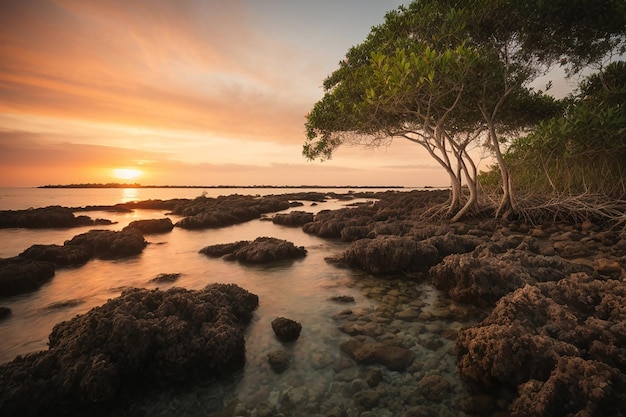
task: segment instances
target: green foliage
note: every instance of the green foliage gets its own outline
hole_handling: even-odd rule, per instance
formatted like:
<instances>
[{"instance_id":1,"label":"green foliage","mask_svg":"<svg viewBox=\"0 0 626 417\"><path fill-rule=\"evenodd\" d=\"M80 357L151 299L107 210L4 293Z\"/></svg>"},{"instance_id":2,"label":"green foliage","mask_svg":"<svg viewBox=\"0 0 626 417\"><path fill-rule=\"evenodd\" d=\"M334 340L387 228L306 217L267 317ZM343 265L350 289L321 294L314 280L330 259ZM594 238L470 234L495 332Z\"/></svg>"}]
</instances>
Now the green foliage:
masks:
<instances>
[{"instance_id":1,"label":"green foliage","mask_svg":"<svg viewBox=\"0 0 626 417\"><path fill-rule=\"evenodd\" d=\"M574 70L624 43L626 18L624 2L576 0L528 0L521 2L514 0L420 0L387 13L384 23L373 28L363 43L351 48L337 69L324 82L325 96L308 114L306 123L307 139L302 152L308 159L327 158L344 142L378 144L373 138L417 130L446 113L446 126L453 134L471 129L484 130L477 104L488 110L501 112L494 121L502 133L517 131L555 113L555 103L538 93L532 94L523 87L542 68L556 62L571 63ZM464 93L460 101L455 101L460 90ZM447 111L454 105L456 113Z\"/></svg>"},{"instance_id":2,"label":"green foliage","mask_svg":"<svg viewBox=\"0 0 626 417\"><path fill-rule=\"evenodd\" d=\"M550 67L560 63L573 73L611 53L623 51L626 44L626 2L611 0L417 0L388 13L383 24L374 27L364 42L351 48L337 69L324 82L325 94L307 116L303 155L309 159L327 159L344 143L375 146L389 143L390 138L401 137L421 145L450 174L453 193L451 208L463 200L455 194L465 180L470 192L467 208L475 198L475 165L467 151L470 143L486 137L486 144L496 157L498 169L482 177L493 185L501 174L500 184L504 192L497 213L512 207L509 173L517 186L526 190L589 190L591 177L608 179L606 184L613 183L614 175L622 176L624 101L617 90L608 88L614 77L619 80L623 70L615 69L581 83L579 95L559 102L541 92L529 89L528 85ZM602 169L581 168L579 175L567 167L585 159L601 161ZM534 129L542 121L535 133L517 140L508 155L502 157L502 144ZM599 160L599 153L609 154ZM605 89L612 92L603 96Z\"/></svg>"},{"instance_id":3,"label":"green foliage","mask_svg":"<svg viewBox=\"0 0 626 417\"><path fill-rule=\"evenodd\" d=\"M565 194L582 194L586 193L601 194L622 198L626 195L626 93L626 62L616 62L609 65L604 71L590 76L581 82L577 91L565 100L566 108L563 116L553 118L540 124L537 130L531 134L516 140L506 156L508 162L514 175L514 185L520 192L529 193L535 192ZM485 174L482 179L489 183L489 175Z\"/></svg>"}]
</instances>

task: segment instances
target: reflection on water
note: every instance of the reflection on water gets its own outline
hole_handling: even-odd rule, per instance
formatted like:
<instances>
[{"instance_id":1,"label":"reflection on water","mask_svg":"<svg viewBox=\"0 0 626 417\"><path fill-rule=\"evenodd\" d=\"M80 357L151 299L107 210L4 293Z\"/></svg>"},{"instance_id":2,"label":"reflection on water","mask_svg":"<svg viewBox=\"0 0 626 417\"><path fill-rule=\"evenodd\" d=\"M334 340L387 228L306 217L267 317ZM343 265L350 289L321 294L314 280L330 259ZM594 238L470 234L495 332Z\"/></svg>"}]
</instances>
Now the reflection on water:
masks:
<instances>
[{"instance_id":1,"label":"reflection on water","mask_svg":"<svg viewBox=\"0 0 626 417\"><path fill-rule=\"evenodd\" d=\"M122 190L122 194L121 203L125 203L138 200L139 192L139 190L135 188L123 188Z\"/></svg>"},{"instance_id":2,"label":"reflection on water","mask_svg":"<svg viewBox=\"0 0 626 417\"><path fill-rule=\"evenodd\" d=\"M0 321L0 362L8 361L17 355L47 348L47 336L57 322L71 318L120 294L124 287L165 288L174 285L192 289L199 289L213 282L235 283L260 296L261 304L259 311L271 314L293 314L303 321L316 316L321 301L332 292L332 282L350 275L348 270L338 270L327 265L322 258L342 251L343 244L318 238L304 233L300 229L277 226L267 221L257 220L225 228L191 231L178 228L167 234L146 235L148 245L141 255L121 260L92 260L80 267L58 269L53 279L33 293L0 299L0 305L11 308L13 313L9 319ZM309 256L292 264L252 267L209 258L197 252L207 245L253 239L261 236L269 236L288 240L299 246L306 246ZM34 244L61 244L76 235L87 232L92 226L67 229L0 229L0 258L15 256ZM117 223L98 227L99 229L120 230L133 220L165 217L165 211L137 210L130 213L88 212L91 218L107 218ZM180 273L181 277L173 284L151 283L150 280L161 273ZM312 212L340 206L338 202L331 201L314 207L298 207ZM78 299L82 302L59 309L45 310L47 305ZM175 223L179 217L169 216Z\"/></svg>"},{"instance_id":3,"label":"reflection on water","mask_svg":"<svg viewBox=\"0 0 626 417\"><path fill-rule=\"evenodd\" d=\"M191 231L178 228L169 233L145 236L149 244L140 256L119 260L93 260L81 267L59 269L53 279L34 293L1 299L0 305L11 308L11 318L0 322L0 362L10 361L16 355L46 349L47 337L55 324L102 304L128 287L168 288L174 285L197 290L213 282L235 283L259 296L260 304L247 331L247 362L245 370L231 379L230 384L208 382L182 391L174 390L141 400L132 406L154 416L206 415L230 406L233 414L246 416L275 415L279 410L289 415L314 415L338 406L349 417L362 415L363 406L353 399L356 389L365 383L364 374L375 368L380 369L386 391L376 404L377 415L399 415L409 403L422 401L441 415L457 415L460 399L468 395L456 372L452 339L443 337L443 332L460 328L463 324L453 317L448 317L449 307L439 293L429 285L375 278L352 270L337 268L326 263L323 258L339 255L347 244L304 234L301 229L278 226L266 221L257 220L225 228ZM355 327L387 332L381 335L372 332L371 337L396 338L417 355L419 366L407 372L392 372L378 366L355 366L338 347L348 336L338 329L342 323L332 318L345 309L352 309ZM269 236L287 240L308 249L307 257L296 261L263 266L248 266L207 257L197 252L207 245L254 239L261 236ZM14 256L34 243L60 243L90 228L32 231L19 229L0 229L0 257ZM415 393L415 385L423 376L433 373L445 376L450 385L446 397L434 402ZM276 339L270 322L279 315L301 322L303 329L299 341L285 346ZM132 213L88 213L92 217L105 217L118 223L101 228L119 231L132 220L163 217L166 212L138 210ZM274 374L267 361L268 352L285 349L292 358L291 367L283 374ZM161 273L180 273L175 283L153 283L149 281ZM332 201L315 207L305 206L296 210L314 211L340 207L343 203ZM328 300L337 295L353 296L354 304L344 305ZM130 189L124 198L135 199Z\"/></svg>"}]
</instances>

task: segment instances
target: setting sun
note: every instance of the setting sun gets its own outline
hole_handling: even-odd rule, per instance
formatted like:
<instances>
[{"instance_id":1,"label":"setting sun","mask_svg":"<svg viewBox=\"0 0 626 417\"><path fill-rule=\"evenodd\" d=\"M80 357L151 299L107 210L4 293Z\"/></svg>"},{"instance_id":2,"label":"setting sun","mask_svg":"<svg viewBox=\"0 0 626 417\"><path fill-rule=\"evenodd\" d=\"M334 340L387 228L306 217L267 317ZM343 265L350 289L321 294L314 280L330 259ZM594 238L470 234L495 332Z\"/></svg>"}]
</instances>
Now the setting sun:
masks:
<instances>
[{"instance_id":1,"label":"setting sun","mask_svg":"<svg viewBox=\"0 0 626 417\"><path fill-rule=\"evenodd\" d=\"M113 174L116 178L128 180L134 179L142 175L142 171L135 169L123 168L119 168L121 169L115 169L113 170Z\"/></svg>"}]
</instances>

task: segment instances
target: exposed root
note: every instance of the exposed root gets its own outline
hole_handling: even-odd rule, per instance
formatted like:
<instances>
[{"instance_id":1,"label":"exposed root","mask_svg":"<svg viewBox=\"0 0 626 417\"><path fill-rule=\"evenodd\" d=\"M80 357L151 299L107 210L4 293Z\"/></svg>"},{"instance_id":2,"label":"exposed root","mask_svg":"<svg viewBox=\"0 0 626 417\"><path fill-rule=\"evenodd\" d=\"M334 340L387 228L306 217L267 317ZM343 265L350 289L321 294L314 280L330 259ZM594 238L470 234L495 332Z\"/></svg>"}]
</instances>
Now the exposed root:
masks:
<instances>
[{"instance_id":1,"label":"exposed root","mask_svg":"<svg viewBox=\"0 0 626 417\"><path fill-rule=\"evenodd\" d=\"M444 203L440 203L434 204L423 211L419 215L416 219L429 223L442 223L450 218L449 211L449 202Z\"/></svg>"},{"instance_id":2,"label":"exposed root","mask_svg":"<svg viewBox=\"0 0 626 417\"><path fill-rule=\"evenodd\" d=\"M516 211L519 217L528 223L537 224L548 222L555 222L566 221L580 224L587 220L597 223L604 224L613 228L626 227L626 200L619 200L611 199L603 195L566 195L556 196L534 195L516 200L518 206Z\"/></svg>"}]
</instances>

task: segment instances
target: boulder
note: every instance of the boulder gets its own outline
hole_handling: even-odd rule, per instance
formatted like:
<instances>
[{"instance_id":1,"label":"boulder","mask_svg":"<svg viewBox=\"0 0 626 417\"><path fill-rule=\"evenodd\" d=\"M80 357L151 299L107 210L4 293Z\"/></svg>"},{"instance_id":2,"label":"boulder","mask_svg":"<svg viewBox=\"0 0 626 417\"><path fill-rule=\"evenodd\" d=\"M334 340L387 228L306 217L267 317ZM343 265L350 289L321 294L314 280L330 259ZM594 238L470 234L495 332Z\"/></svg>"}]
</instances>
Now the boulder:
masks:
<instances>
[{"instance_id":1,"label":"boulder","mask_svg":"<svg viewBox=\"0 0 626 417\"><path fill-rule=\"evenodd\" d=\"M53 244L47 245L36 244L23 251L18 256L34 260L51 262L57 266L75 266L84 264L91 259L92 255L89 249L80 245L66 245L62 246Z\"/></svg>"},{"instance_id":2,"label":"boulder","mask_svg":"<svg viewBox=\"0 0 626 417\"><path fill-rule=\"evenodd\" d=\"M142 234L151 234L166 233L171 231L174 227L174 226L170 218L164 218L160 219L155 219L139 220L130 222L122 231L133 229L138 231Z\"/></svg>"},{"instance_id":3,"label":"boulder","mask_svg":"<svg viewBox=\"0 0 626 417\"><path fill-rule=\"evenodd\" d=\"M260 237L252 241L241 241L227 244L211 245L200 250L201 253L214 257L223 256L225 260L253 264L261 264L284 260L301 258L305 256L307 251L304 247L298 247L288 241L270 237Z\"/></svg>"},{"instance_id":4,"label":"boulder","mask_svg":"<svg viewBox=\"0 0 626 417\"><path fill-rule=\"evenodd\" d=\"M128 229L120 232L105 230L92 230L86 233L80 234L65 242L63 246L81 246L87 250L92 257L96 257L104 259L116 259L140 254L146 246L148 244L143 237L138 231L132 229Z\"/></svg>"},{"instance_id":5,"label":"boulder","mask_svg":"<svg viewBox=\"0 0 626 417\"><path fill-rule=\"evenodd\" d=\"M230 374L244 367L245 357L244 327L249 323L258 304L258 297L235 285L213 284L201 290L173 288L166 291L139 289L132 289L85 314L56 325L49 337L49 350L22 356L0 366L0 415L44 416L106 414L111 407L150 387L168 386Z\"/></svg>"},{"instance_id":6,"label":"boulder","mask_svg":"<svg viewBox=\"0 0 626 417\"><path fill-rule=\"evenodd\" d=\"M492 305L504 295L532 281L528 273L520 265L496 256L483 256L479 257L468 254L454 254L447 257L440 263L430 268L429 274L435 286L440 290L445 292L454 300L458 302L467 303L483 307Z\"/></svg>"},{"instance_id":7,"label":"boulder","mask_svg":"<svg viewBox=\"0 0 626 417\"><path fill-rule=\"evenodd\" d=\"M351 266L356 267L373 274L390 274L402 272L421 271L426 270L438 261L438 250L433 246L423 242L417 241L411 237L405 236L380 235L373 239L361 239L353 242L343 255L341 260Z\"/></svg>"},{"instance_id":8,"label":"boulder","mask_svg":"<svg viewBox=\"0 0 626 417\"><path fill-rule=\"evenodd\" d=\"M278 317L272 321L271 325L274 332L278 338L282 342L292 342L298 339L302 328L301 324L293 320L286 318L282 317Z\"/></svg>"},{"instance_id":9,"label":"boulder","mask_svg":"<svg viewBox=\"0 0 626 417\"><path fill-rule=\"evenodd\" d=\"M8 318L11 314L12 312L10 308L0 306L0 320Z\"/></svg>"},{"instance_id":10,"label":"boulder","mask_svg":"<svg viewBox=\"0 0 626 417\"><path fill-rule=\"evenodd\" d=\"M212 245L202 248L199 252L210 257L216 258L226 256L224 255L230 254L249 244L249 241L240 241L236 242L230 243Z\"/></svg>"},{"instance_id":11,"label":"boulder","mask_svg":"<svg viewBox=\"0 0 626 417\"><path fill-rule=\"evenodd\" d=\"M55 273L55 265L50 262L33 260L24 258L19 256L5 259L0 259L0 297L10 296L34 291L40 288L43 284L51 279Z\"/></svg>"},{"instance_id":12,"label":"boulder","mask_svg":"<svg viewBox=\"0 0 626 417\"><path fill-rule=\"evenodd\" d=\"M291 211L293 212L282 214L277 214L271 219L274 224L292 227L300 227L307 223L312 222L315 214L311 213L302 211Z\"/></svg>"}]
</instances>

